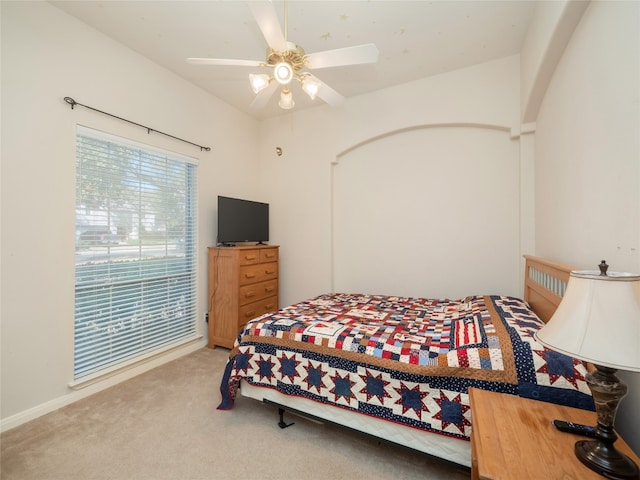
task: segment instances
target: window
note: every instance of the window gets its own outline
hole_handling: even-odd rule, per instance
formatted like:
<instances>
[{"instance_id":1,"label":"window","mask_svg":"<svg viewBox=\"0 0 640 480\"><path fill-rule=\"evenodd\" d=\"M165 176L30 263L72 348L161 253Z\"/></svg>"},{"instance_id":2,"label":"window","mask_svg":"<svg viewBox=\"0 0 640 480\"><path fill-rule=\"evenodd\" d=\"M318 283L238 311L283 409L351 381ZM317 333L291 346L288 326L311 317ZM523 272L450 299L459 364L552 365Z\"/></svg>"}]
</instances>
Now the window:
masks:
<instances>
[{"instance_id":1,"label":"window","mask_svg":"<svg viewBox=\"0 0 640 480\"><path fill-rule=\"evenodd\" d=\"M108 369L195 337L196 317L196 258L197 166L195 160L83 127L78 127L76 139L76 185L74 375L76 379Z\"/></svg>"}]
</instances>

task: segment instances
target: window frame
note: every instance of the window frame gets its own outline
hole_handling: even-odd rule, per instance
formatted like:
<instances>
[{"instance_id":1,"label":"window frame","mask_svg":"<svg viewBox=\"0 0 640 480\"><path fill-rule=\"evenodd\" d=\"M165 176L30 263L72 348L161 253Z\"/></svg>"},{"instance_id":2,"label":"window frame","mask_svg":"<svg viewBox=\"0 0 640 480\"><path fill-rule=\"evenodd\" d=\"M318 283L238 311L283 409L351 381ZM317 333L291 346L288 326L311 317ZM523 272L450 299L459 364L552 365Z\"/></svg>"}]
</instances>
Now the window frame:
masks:
<instances>
[{"instance_id":1,"label":"window frame","mask_svg":"<svg viewBox=\"0 0 640 480\"><path fill-rule=\"evenodd\" d=\"M76 145L76 202L76 250L74 300L74 384L82 383L134 364L200 338L197 329L198 281L198 194L197 159L77 124L75 135ZM78 260L78 251L86 246L79 242L79 206L89 210L80 193L85 173L80 166L82 155L86 159L88 153L104 153L99 147L84 152L81 137L98 143L108 151L111 144L120 154L101 158L102 163L112 161L114 170L121 168L124 172L114 173L112 180L121 182L118 187L130 198L133 192L139 191L140 203L130 202L131 214L137 209L139 226L137 246L138 254L125 253L119 242L111 242L111 236L120 237L120 226L117 233L113 230L110 216L115 210L109 199L117 193L102 193L109 206L90 211L106 213L108 233L99 237L85 236L90 240L89 247L104 256L104 260L89 261L96 271L95 278L87 283L82 283L82 271L85 264ZM119 325L126 325L120 338L123 346L130 342L142 345L130 351L119 344L114 353L98 354L95 361L87 360L82 349L93 346L100 350L100 339L91 340L90 336L99 337L98 330L102 329L105 340L118 334L113 327L118 320L113 312L121 308ZM157 217L164 217L164 234L161 227L153 235L164 235L164 242L150 235L154 240L142 240L142 214L147 214L157 222ZM79 307L92 305L79 292L89 292L93 288L106 298L94 304L109 305L108 313L96 310L92 313L80 312ZM161 174L146 176L159 183L146 183L139 178L137 187L124 176L133 172L132 165L137 162L138 170L146 165L152 171L156 166ZM146 309L147 302L152 308L164 308L163 319L167 319L167 327L160 327L159 310L149 313L146 323L140 320L139 310ZM183 224L174 221L172 230L169 226L169 212L175 205L177 212L183 211ZM142 330L159 336L141 341L135 334ZM147 210L143 202L158 202L159 210ZM86 321L92 315L98 318L93 327L93 335ZM172 195L182 195L183 204L174 202ZM163 269L163 274L151 273L154 268ZM113 300L113 290L118 292L120 300ZM119 268L118 274L106 273L111 267L114 272ZM184 302L171 301L172 295ZM117 260L117 255L124 255L125 259ZM90 223L85 226L101 227ZM176 241L170 245L169 238ZM88 335L81 339L83 333Z\"/></svg>"}]
</instances>

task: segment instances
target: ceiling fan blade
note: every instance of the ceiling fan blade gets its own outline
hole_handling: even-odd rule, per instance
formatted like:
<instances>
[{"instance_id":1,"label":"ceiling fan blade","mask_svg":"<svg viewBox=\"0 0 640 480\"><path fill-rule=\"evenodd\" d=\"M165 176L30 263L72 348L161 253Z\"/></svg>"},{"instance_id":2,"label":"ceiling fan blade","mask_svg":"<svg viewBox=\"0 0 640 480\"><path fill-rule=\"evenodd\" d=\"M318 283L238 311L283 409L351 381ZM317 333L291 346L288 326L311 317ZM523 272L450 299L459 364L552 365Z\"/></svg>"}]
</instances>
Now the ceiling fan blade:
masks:
<instances>
[{"instance_id":1,"label":"ceiling fan blade","mask_svg":"<svg viewBox=\"0 0 640 480\"><path fill-rule=\"evenodd\" d=\"M250 105L251 108L261 108L265 106L268 102L274 93L277 89L279 85L276 81L272 81L269 85L258 93L255 97L253 101Z\"/></svg>"},{"instance_id":2,"label":"ceiling fan blade","mask_svg":"<svg viewBox=\"0 0 640 480\"><path fill-rule=\"evenodd\" d=\"M318 91L316 95L328 104L333 107L339 106L343 103L345 99L343 96L323 82L314 75L308 74L309 77L319 84Z\"/></svg>"},{"instance_id":3,"label":"ceiling fan blade","mask_svg":"<svg viewBox=\"0 0 640 480\"><path fill-rule=\"evenodd\" d=\"M254 67L265 66L264 62L260 61L253 60L231 59L202 58L201 58L187 58L186 60L188 64L203 65L228 66L239 66Z\"/></svg>"},{"instance_id":4,"label":"ceiling fan blade","mask_svg":"<svg viewBox=\"0 0 640 480\"><path fill-rule=\"evenodd\" d=\"M281 28L275 8L270 0L263 0L259 1L251 1L247 2L250 9L269 47L276 51L283 52L287 50L287 43Z\"/></svg>"},{"instance_id":5,"label":"ceiling fan blade","mask_svg":"<svg viewBox=\"0 0 640 480\"><path fill-rule=\"evenodd\" d=\"M312 69L317 69L342 66L371 63L376 63L378 60L379 52L377 48L374 44L365 44L357 46L331 50L309 54L306 57L308 64L307 68Z\"/></svg>"}]
</instances>

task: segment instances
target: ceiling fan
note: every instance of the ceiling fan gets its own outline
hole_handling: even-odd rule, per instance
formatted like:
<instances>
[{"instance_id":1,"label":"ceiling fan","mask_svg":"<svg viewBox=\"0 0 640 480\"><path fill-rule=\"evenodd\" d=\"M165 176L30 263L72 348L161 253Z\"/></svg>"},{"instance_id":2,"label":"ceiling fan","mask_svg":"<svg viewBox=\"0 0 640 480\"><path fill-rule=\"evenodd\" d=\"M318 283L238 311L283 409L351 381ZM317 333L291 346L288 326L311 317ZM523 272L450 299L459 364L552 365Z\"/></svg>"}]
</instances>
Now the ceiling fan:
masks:
<instances>
[{"instance_id":1,"label":"ceiling fan","mask_svg":"<svg viewBox=\"0 0 640 480\"><path fill-rule=\"evenodd\" d=\"M296 80L313 101L317 96L331 106L338 106L343 102L344 97L312 74L309 70L377 62L379 53L375 44L367 44L308 54L304 52L303 48L287 40L288 21L287 0L284 3L284 15L285 25L284 34L280 26L275 8L270 0L248 1L247 3L268 45L266 61L231 59L203 58L188 58L187 62L192 64L226 66L267 67L273 70L271 74L250 74L250 84L256 96L250 107L259 108L265 106L275 91L281 88L279 106L284 109L292 109L295 105L290 86L292 81Z\"/></svg>"}]
</instances>

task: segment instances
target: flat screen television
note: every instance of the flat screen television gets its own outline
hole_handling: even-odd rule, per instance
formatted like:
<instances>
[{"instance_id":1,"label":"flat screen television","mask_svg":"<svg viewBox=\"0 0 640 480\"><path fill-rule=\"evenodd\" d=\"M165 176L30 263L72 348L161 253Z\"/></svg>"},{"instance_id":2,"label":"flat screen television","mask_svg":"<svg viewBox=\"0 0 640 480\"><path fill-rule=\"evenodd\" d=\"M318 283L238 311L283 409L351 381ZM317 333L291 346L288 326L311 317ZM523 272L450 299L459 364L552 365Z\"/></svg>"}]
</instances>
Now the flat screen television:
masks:
<instances>
[{"instance_id":1,"label":"flat screen television","mask_svg":"<svg viewBox=\"0 0 640 480\"><path fill-rule=\"evenodd\" d=\"M251 242L264 243L269 241L269 204L246 200L222 196L218 196L218 206L217 239L217 244L228 245L243 242Z\"/></svg>"}]
</instances>

